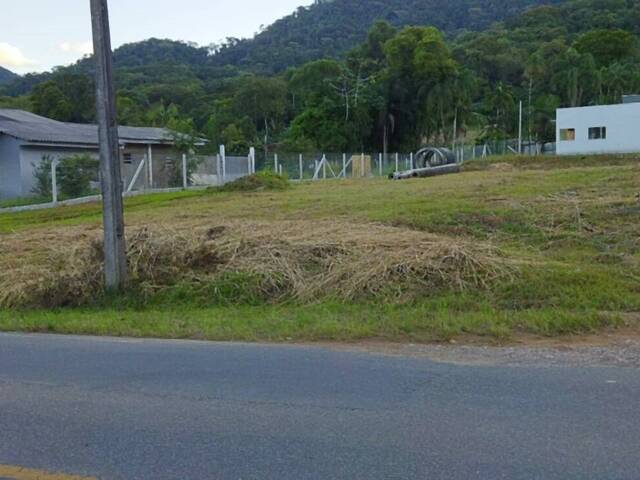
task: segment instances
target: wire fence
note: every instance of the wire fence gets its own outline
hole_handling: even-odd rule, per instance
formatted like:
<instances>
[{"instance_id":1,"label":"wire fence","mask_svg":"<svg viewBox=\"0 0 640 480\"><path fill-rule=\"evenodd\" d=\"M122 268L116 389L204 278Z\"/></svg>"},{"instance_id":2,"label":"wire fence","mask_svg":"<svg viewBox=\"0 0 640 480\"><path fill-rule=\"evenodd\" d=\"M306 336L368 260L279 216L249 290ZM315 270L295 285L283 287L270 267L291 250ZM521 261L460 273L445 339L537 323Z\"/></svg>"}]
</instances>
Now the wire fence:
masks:
<instances>
[{"instance_id":1,"label":"wire fence","mask_svg":"<svg viewBox=\"0 0 640 480\"><path fill-rule=\"evenodd\" d=\"M152 156L140 153L124 154L121 161L122 187L125 195L180 189L216 187L260 171L266 171L285 175L292 181L313 181L354 178L378 178L392 176L396 173L416 168L416 159L414 153L389 153L371 152L331 153L317 152L295 153L273 153L257 152L252 148L249 152L228 154L222 145L218 154L210 155L185 155L170 151ZM25 204L42 203L54 204L85 199L92 200L100 195L99 161L94 158L86 157L80 160L76 159L49 160L49 164L34 166L36 199L26 199ZM553 145L506 140L490 142L480 145L457 145L452 148L456 163L460 164L474 159L517 154L519 150L522 154L537 155L554 152Z\"/></svg>"}]
</instances>

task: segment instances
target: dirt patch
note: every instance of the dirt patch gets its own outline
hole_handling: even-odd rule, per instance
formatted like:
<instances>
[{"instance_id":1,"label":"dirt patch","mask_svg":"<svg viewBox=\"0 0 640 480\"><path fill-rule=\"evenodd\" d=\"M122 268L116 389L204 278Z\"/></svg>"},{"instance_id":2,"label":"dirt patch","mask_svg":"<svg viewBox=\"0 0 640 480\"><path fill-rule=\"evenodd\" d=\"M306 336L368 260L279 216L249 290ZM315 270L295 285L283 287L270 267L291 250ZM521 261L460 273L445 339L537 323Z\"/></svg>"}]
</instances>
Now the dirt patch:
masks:
<instances>
[{"instance_id":1,"label":"dirt patch","mask_svg":"<svg viewBox=\"0 0 640 480\"><path fill-rule=\"evenodd\" d=\"M137 227L129 229L127 254L131 281L140 291L155 292L179 282L198 284L213 282L227 274L241 274L254 278L262 295L274 301L290 299L307 303L328 298L348 300L383 296L390 301L404 301L426 295L440 288L460 290L473 287L487 287L498 278L512 273L514 267L490 245L377 224L359 224L331 221L317 222L295 221L272 222L233 221L215 225L185 224L169 229L157 227ZM9 250L0 260L0 305L7 307L28 306L49 307L86 304L102 290L102 255L98 230L72 228L49 232L44 239L35 232L10 235L2 240ZM22 251L30 260L14 258L12 251ZM30 253L23 252L26 244Z\"/></svg>"},{"instance_id":2,"label":"dirt patch","mask_svg":"<svg viewBox=\"0 0 640 480\"><path fill-rule=\"evenodd\" d=\"M509 163L503 162L496 162L498 163L493 163L489 164L489 170L503 172L510 172L515 170L516 169L514 165Z\"/></svg>"},{"instance_id":3,"label":"dirt patch","mask_svg":"<svg viewBox=\"0 0 640 480\"><path fill-rule=\"evenodd\" d=\"M609 366L633 368L640 368L640 328L634 327L614 331L582 336L564 336L552 338L529 335L517 335L507 343L499 344L484 337L462 336L455 343L441 344L415 344L368 341L351 344L323 344L328 348L343 351L353 351L379 355L422 358L437 362L459 365L524 367L528 368L571 367L605 367Z\"/></svg>"}]
</instances>

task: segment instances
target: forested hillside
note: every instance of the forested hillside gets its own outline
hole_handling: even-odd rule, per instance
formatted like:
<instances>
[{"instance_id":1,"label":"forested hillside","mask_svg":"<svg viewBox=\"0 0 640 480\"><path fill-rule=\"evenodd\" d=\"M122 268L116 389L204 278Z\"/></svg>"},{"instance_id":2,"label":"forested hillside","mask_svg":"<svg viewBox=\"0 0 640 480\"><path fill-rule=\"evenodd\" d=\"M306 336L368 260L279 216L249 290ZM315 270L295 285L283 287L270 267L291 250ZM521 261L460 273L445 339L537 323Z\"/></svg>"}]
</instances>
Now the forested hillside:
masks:
<instances>
[{"instance_id":1,"label":"forested hillside","mask_svg":"<svg viewBox=\"0 0 640 480\"><path fill-rule=\"evenodd\" d=\"M459 141L481 141L511 137L516 133L518 102L524 102L526 135L543 142L554 139L553 119L556 107L617 102L622 94L640 92L640 0L572 0L530 8L488 26L491 20L524 9L531 1L443 0L407 0L400 2L338 0L298 11L296 15L283 19L249 42L230 41L225 47L205 48L175 41L154 39L122 47L115 52L119 121L134 125L160 125L208 136L212 145L225 142L230 150L243 151L252 145L262 149L321 150L351 150L414 149L425 143L451 144L454 124L457 119ZM0 98L0 105L28 105L37 113L67 121L90 121L94 118L90 58L43 75L21 77L3 90L12 98ZM286 48L278 42L297 37L297 28L307 25L305 38L316 38L296 48ZM367 16L369 31L360 42L356 38L356 16ZM328 52L323 51L323 32L332 32L333 45ZM471 25L487 27L477 31L463 29ZM314 60L297 65L307 57ZM407 28L406 23L421 23Z\"/></svg>"},{"instance_id":2,"label":"forested hillside","mask_svg":"<svg viewBox=\"0 0 640 480\"><path fill-rule=\"evenodd\" d=\"M434 26L447 34L453 35L463 30L481 30L489 27L492 23L506 19L523 11L530 6L546 3L556 3L560 0L336 0L331 2L320 3L307 8L301 7L292 15L279 20L252 39L241 40L229 39L227 43L216 48L217 54L211 59L216 66L233 65L255 73L268 74L276 73L290 67L321 58L338 56L365 40L367 32L375 21L383 20L395 27L414 25L425 25Z\"/></svg>"},{"instance_id":3,"label":"forested hillside","mask_svg":"<svg viewBox=\"0 0 640 480\"><path fill-rule=\"evenodd\" d=\"M17 78L17 75L7 69L0 66L0 85L4 85L9 83Z\"/></svg>"}]
</instances>

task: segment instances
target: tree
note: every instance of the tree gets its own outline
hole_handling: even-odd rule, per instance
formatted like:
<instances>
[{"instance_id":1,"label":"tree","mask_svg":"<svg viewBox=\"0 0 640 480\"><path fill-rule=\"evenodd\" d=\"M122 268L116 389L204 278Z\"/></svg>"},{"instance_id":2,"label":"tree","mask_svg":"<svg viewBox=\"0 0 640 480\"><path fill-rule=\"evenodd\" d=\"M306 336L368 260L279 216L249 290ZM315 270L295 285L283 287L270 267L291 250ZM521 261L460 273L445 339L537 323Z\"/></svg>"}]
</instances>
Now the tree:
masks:
<instances>
[{"instance_id":1,"label":"tree","mask_svg":"<svg viewBox=\"0 0 640 480\"><path fill-rule=\"evenodd\" d=\"M596 66L595 60L591 54L581 54L577 50L570 48L553 62L551 69L555 72L551 79L552 89L562 100L563 105L571 107L581 106L587 103L591 103L595 100L599 90L599 72Z\"/></svg>"},{"instance_id":2,"label":"tree","mask_svg":"<svg viewBox=\"0 0 640 480\"><path fill-rule=\"evenodd\" d=\"M32 92L31 99L35 113L53 119L67 122L88 123L95 120L95 104L93 90L93 85L90 79L84 75L65 74L36 86Z\"/></svg>"},{"instance_id":3,"label":"tree","mask_svg":"<svg viewBox=\"0 0 640 480\"><path fill-rule=\"evenodd\" d=\"M57 84L51 80L35 87L31 97L34 113L46 117L57 120L66 122L71 121L72 117L73 107Z\"/></svg>"},{"instance_id":4,"label":"tree","mask_svg":"<svg viewBox=\"0 0 640 480\"><path fill-rule=\"evenodd\" d=\"M395 145L413 149L419 146L425 140L443 134L445 119L454 116L456 106L448 84L454 81L459 72L458 65L453 59L440 32L432 27L407 27L395 37L387 42L384 47L387 65L385 80L387 84L388 105L387 110L395 120ZM445 96L441 102L433 102L438 94Z\"/></svg>"},{"instance_id":5,"label":"tree","mask_svg":"<svg viewBox=\"0 0 640 480\"><path fill-rule=\"evenodd\" d=\"M575 48L579 53L592 55L597 65L601 67L606 67L615 62L621 62L630 58L637 53L637 41L634 35L630 32L618 29L600 29L588 32L582 35L575 43Z\"/></svg>"},{"instance_id":6,"label":"tree","mask_svg":"<svg viewBox=\"0 0 640 480\"><path fill-rule=\"evenodd\" d=\"M257 131L262 133L263 145L266 154L273 136L281 131L285 114L287 109L287 85L281 78L271 78L248 76L237 81L235 93L232 100L232 108L236 115L250 118Z\"/></svg>"}]
</instances>

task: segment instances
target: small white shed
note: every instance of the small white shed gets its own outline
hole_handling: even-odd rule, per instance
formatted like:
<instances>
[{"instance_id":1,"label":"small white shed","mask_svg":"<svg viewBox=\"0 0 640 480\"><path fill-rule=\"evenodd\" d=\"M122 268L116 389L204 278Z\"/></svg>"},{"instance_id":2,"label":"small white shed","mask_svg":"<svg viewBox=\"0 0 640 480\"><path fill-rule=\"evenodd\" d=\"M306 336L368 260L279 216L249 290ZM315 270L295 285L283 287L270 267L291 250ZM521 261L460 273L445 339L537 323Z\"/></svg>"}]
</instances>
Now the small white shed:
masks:
<instances>
[{"instance_id":1,"label":"small white shed","mask_svg":"<svg viewBox=\"0 0 640 480\"><path fill-rule=\"evenodd\" d=\"M640 103L625 103L621 104L557 109L557 154L564 155L597 154L610 153L635 153L640 152Z\"/></svg>"}]
</instances>

